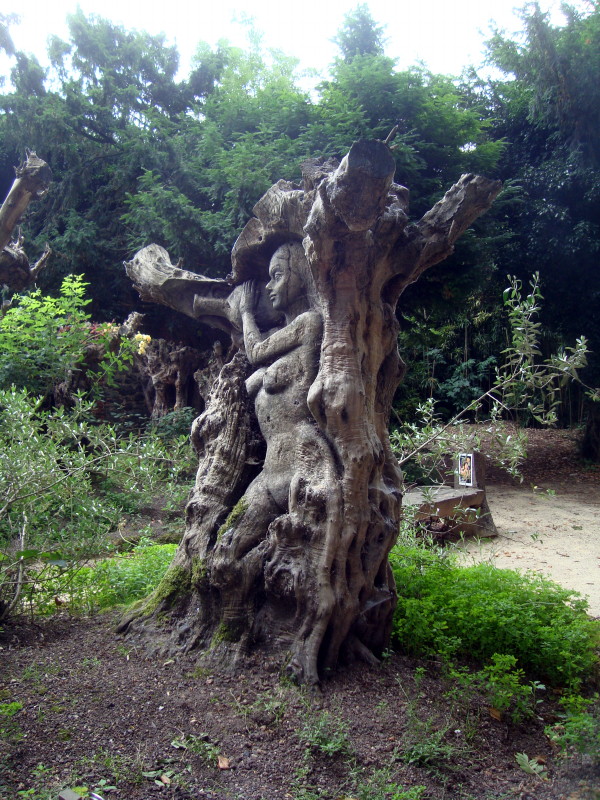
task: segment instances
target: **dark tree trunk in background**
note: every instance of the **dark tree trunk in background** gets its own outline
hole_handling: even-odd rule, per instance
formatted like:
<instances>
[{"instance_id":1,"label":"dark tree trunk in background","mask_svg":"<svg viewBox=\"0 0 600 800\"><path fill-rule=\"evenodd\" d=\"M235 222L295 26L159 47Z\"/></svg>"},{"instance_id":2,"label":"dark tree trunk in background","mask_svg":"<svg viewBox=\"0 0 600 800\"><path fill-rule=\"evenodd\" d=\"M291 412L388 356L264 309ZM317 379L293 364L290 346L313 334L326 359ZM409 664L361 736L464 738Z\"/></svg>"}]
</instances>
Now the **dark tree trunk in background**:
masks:
<instances>
[{"instance_id":1,"label":"dark tree trunk in background","mask_svg":"<svg viewBox=\"0 0 600 800\"><path fill-rule=\"evenodd\" d=\"M589 405L586 425L581 443L581 456L585 459L595 462L600 462L600 404L596 402Z\"/></svg>"},{"instance_id":2,"label":"dark tree trunk in background","mask_svg":"<svg viewBox=\"0 0 600 800\"><path fill-rule=\"evenodd\" d=\"M194 440L202 456L196 485L188 505L186 533L170 571L153 596L122 623L122 629L157 639L168 651L200 645L210 660L230 664L256 647L287 662L288 671L301 682L314 683L343 656L375 660L388 643L396 595L387 557L397 535L401 511L401 473L389 446L388 426L393 396L404 370L397 351L396 304L403 290L426 269L451 254L455 240L494 201L500 183L467 174L416 224L408 224L408 190L393 184L394 160L386 143L357 142L339 165L306 164L303 191L281 180L259 202L233 249L233 293L219 298L221 321L244 351L223 369L204 414L195 423ZM217 313L215 295L177 298L171 281L167 303L201 319ZM140 253L128 268L141 293L160 299L150 262ZM286 321L260 323L267 279L267 295ZM257 425L267 450L261 471L255 476ZM168 625L157 626L156 617L167 612ZM173 279L184 280L181 271L174 270Z\"/></svg>"}]
</instances>

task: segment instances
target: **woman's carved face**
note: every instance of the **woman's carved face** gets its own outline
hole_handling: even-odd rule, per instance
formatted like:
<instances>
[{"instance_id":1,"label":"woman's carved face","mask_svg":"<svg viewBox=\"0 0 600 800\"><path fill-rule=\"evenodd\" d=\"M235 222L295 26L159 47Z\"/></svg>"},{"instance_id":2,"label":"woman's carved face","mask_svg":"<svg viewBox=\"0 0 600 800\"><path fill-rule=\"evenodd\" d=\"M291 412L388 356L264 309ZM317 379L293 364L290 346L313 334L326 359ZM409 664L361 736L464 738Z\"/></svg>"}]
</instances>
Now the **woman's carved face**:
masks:
<instances>
[{"instance_id":1,"label":"woman's carved face","mask_svg":"<svg viewBox=\"0 0 600 800\"><path fill-rule=\"evenodd\" d=\"M283 311L289 307L292 303L306 293L301 274L295 262L300 255L304 257L303 253L295 253L296 248L285 245L277 250L271 260L269 268L270 279L266 286L266 290L275 309Z\"/></svg>"}]
</instances>

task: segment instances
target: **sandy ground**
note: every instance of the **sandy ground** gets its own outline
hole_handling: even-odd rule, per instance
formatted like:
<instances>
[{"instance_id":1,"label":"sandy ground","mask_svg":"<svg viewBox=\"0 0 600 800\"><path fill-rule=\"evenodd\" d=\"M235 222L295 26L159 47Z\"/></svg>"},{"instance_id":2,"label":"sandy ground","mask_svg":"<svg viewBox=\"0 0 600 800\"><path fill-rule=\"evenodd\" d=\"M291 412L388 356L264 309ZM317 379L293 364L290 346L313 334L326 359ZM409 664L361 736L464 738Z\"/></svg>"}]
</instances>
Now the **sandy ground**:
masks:
<instances>
[{"instance_id":1,"label":"sandy ground","mask_svg":"<svg viewBox=\"0 0 600 800\"><path fill-rule=\"evenodd\" d=\"M546 483L544 488L554 490L554 497L541 490L537 491L525 486L488 485L487 492L491 512L499 533L498 537L478 541L470 540L458 545L464 552L465 561L491 561L498 566L523 571L531 570L546 575L565 588L574 589L588 599L590 616L600 617L600 486L579 484L575 481L571 483Z\"/></svg>"}]
</instances>

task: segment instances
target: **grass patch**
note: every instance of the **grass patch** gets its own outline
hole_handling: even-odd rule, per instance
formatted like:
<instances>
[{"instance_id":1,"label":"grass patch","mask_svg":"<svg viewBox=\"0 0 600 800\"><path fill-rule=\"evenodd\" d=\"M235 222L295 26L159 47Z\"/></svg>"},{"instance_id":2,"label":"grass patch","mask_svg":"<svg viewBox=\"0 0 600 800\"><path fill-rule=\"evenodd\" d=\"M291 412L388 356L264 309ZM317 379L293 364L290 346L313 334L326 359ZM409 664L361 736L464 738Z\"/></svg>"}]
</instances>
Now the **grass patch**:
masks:
<instances>
[{"instance_id":1,"label":"grass patch","mask_svg":"<svg viewBox=\"0 0 600 800\"><path fill-rule=\"evenodd\" d=\"M110 558L88 567L82 567L75 572L60 575L53 581L48 583L38 595L38 610L42 612L55 610L55 597L63 598L72 610L87 611L100 610L133 602L150 594L160 582L167 571L177 548L175 544L157 545L142 544L135 547L130 553Z\"/></svg>"}]
</instances>

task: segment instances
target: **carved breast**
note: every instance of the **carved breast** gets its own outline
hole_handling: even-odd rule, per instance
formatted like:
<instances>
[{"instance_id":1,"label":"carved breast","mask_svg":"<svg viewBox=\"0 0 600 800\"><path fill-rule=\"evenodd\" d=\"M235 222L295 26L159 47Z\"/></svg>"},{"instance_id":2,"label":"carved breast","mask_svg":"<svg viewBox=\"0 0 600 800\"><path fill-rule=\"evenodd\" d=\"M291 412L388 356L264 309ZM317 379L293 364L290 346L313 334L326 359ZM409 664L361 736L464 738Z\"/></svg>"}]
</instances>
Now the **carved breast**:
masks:
<instances>
[{"instance_id":1,"label":"carved breast","mask_svg":"<svg viewBox=\"0 0 600 800\"><path fill-rule=\"evenodd\" d=\"M301 383L303 372L301 361L295 353L292 353L280 358L265 371L262 388L269 394L274 394L282 391L296 383Z\"/></svg>"}]
</instances>

